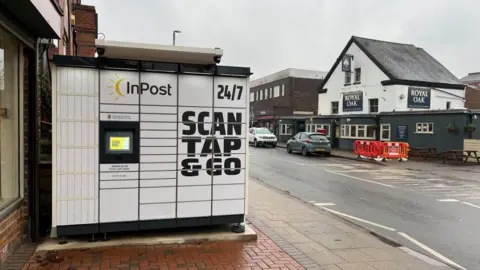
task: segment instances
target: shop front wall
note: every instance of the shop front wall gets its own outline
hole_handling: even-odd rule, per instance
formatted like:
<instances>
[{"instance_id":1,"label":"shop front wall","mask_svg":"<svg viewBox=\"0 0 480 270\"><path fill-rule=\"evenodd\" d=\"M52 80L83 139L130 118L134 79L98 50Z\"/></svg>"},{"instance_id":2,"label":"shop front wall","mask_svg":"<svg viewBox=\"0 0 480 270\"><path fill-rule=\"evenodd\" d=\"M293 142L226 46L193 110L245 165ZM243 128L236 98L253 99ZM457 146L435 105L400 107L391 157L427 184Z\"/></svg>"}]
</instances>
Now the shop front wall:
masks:
<instances>
[{"instance_id":1,"label":"shop front wall","mask_svg":"<svg viewBox=\"0 0 480 270\"><path fill-rule=\"evenodd\" d=\"M294 136L295 120L291 119L280 119L278 123L278 134L277 139L279 143L286 143L290 138Z\"/></svg>"},{"instance_id":2,"label":"shop front wall","mask_svg":"<svg viewBox=\"0 0 480 270\"><path fill-rule=\"evenodd\" d=\"M376 119L372 117L351 117L345 116L340 119L339 123L340 127L340 135L338 149L353 150L353 145L356 140L376 140L377 136L377 131L374 127L376 126Z\"/></svg>"},{"instance_id":3,"label":"shop front wall","mask_svg":"<svg viewBox=\"0 0 480 270\"><path fill-rule=\"evenodd\" d=\"M24 237L27 224L27 212L26 203L22 199L24 192L23 174L23 166L20 166L20 160L23 160L23 143L21 143L23 136L23 110L20 109L23 102L23 81L23 44L14 36L1 27L0 29L0 162L0 251L0 262L2 262L10 252L20 245Z\"/></svg>"},{"instance_id":4,"label":"shop front wall","mask_svg":"<svg viewBox=\"0 0 480 270\"><path fill-rule=\"evenodd\" d=\"M469 134L464 131L465 126L469 123L470 114L420 114L418 115L389 115L380 117L380 124L389 124L391 127L391 141L400 142L409 142L410 148L427 147L436 148L437 153L457 149L463 149L463 140L468 139ZM457 127L457 131L452 132L447 129L448 125L453 125Z\"/></svg>"},{"instance_id":5,"label":"shop front wall","mask_svg":"<svg viewBox=\"0 0 480 270\"><path fill-rule=\"evenodd\" d=\"M332 132L336 132L332 129L332 122L335 118L324 118L318 119L313 118L311 122L307 119L306 126L306 131L309 132L317 132L319 128L320 129L325 129L327 132L327 137L331 137L332 136Z\"/></svg>"},{"instance_id":6,"label":"shop front wall","mask_svg":"<svg viewBox=\"0 0 480 270\"><path fill-rule=\"evenodd\" d=\"M474 139L480 140L480 113L477 113L472 116L472 125L473 123L476 127L475 132L474 130L471 134L473 140ZM474 115L475 116L476 114L476 119L475 119Z\"/></svg>"}]
</instances>

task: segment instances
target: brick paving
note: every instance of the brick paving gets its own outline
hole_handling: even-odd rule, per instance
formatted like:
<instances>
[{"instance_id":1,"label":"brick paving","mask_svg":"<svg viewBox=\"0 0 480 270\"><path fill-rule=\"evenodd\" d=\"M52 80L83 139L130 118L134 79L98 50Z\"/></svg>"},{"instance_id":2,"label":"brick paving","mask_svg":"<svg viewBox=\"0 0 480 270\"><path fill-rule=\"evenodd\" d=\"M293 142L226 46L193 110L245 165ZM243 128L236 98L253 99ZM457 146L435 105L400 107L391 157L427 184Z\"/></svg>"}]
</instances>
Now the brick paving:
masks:
<instances>
[{"instance_id":1,"label":"brick paving","mask_svg":"<svg viewBox=\"0 0 480 270\"><path fill-rule=\"evenodd\" d=\"M260 231L252 226L258 233L258 241L240 242L221 242L194 244L146 246L127 246L81 250L58 251L56 255L60 261L56 263L46 260L42 263L45 253L36 253L22 269L140 269L183 269L187 270L202 269L277 269L288 270L305 269L287 254L280 249L276 244Z\"/></svg>"},{"instance_id":2,"label":"brick paving","mask_svg":"<svg viewBox=\"0 0 480 270\"><path fill-rule=\"evenodd\" d=\"M177 245L131 246L59 251L51 254L42 252L32 255L24 267L18 260L15 268L8 269L166 269L278 269L284 270L303 269L347 270L368 269L376 270L395 269L414 269L418 270L435 269L451 269L447 267L431 264L412 256L397 248L382 242L365 231L350 225L339 219L318 210L272 188L255 181L249 181L249 211L248 220L253 229L258 233L258 240L247 242L219 242Z\"/></svg>"}]
</instances>

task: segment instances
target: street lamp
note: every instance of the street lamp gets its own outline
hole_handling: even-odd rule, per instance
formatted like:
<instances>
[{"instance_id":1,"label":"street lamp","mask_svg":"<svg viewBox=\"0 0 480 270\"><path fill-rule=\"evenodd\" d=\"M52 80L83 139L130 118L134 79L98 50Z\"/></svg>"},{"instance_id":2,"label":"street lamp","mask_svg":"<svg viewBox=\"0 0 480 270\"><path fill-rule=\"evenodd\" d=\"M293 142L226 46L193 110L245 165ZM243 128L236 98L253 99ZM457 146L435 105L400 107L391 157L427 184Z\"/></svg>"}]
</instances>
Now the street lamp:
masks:
<instances>
[{"instance_id":1,"label":"street lamp","mask_svg":"<svg viewBox=\"0 0 480 270\"><path fill-rule=\"evenodd\" d=\"M181 31L179 30L174 30L173 33L173 46L175 46L176 36L177 33L181 33Z\"/></svg>"}]
</instances>

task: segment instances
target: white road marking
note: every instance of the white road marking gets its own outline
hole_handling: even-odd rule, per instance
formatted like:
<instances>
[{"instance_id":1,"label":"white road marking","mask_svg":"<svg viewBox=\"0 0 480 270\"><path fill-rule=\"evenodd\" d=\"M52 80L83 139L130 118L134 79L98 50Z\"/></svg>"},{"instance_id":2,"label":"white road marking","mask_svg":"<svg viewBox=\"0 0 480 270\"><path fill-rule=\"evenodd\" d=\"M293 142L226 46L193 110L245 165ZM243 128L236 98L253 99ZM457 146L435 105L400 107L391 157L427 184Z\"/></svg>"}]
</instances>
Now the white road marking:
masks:
<instances>
[{"instance_id":1,"label":"white road marking","mask_svg":"<svg viewBox=\"0 0 480 270\"><path fill-rule=\"evenodd\" d=\"M358 169L353 169L349 170L337 170L332 172L339 173L347 173L351 172L352 173L367 172L372 172L372 170Z\"/></svg>"},{"instance_id":2,"label":"white road marking","mask_svg":"<svg viewBox=\"0 0 480 270\"><path fill-rule=\"evenodd\" d=\"M437 201L442 202L457 202L460 200L454 199L437 199Z\"/></svg>"},{"instance_id":3,"label":"white road marking","mask_svg":"<svg viewBox=\"0 0 480 270\"><path fill-rule=\"evenodd\" d=\"M282 161L291 163L303 166L306 164L296 162L289 160L279 158L275 157L272 158L279 160L280 160Z\"/></svg>"},{"instance_id":4,"label":"white road marking","mask_svg":"<svg viewBox=\"0 0 480 270\"><path fill-rule=\"evenodd\" d=\"M323 170L325 171L334 174L340 175L346 177L347 177L358 180L375 184L381 185L386 187L395 188L394 186L377 182L365 179L352 176L345 174L334 172L335 171Z\"/></svg>"},{"instance_id":5,"label":"white road marking","mask_svg":"<svg viewBox=\"0 0 480 270\"><path fill-rule=\"evenodd\" d=\"M405 233L401 232L398 232L398 234L402 236L408 240L421 248L425 250L437 258L445 263L455 267L462 270L468 270L449 259L437 252L410 236Z\"/></svg>"},{"instance_id":6,"label":"white road marking","mask_svg":"<svg viewBox=\"0 0 480 270\"><path fill-rule=\"evenodd\" d=\"M407 247L403 246L399 247L399 248L408 254L418 258L431 265L437 266L441 266L445 267L447 265L444 263L427 256L420 253Z\"/></svg>"},{"instance_id":7,"label":"white road marking","mask_svg":"<svg viewBox=\"0 0 480 270\"><path fill-rule=\"evenodd\" d=\"M342 216L355 220L368 224L391 231L396 231L396 229L392 228L379 224L369 221L353 216L343 213L336 211L330 209L325 207L320 207L323 209L327 211L337 215Z\"/></svg>"},{"instance_id":8,"label":"white road marking","mask_svg":"<svg viewBox=\"0 0 480 270\"><path fill-rule=\"evenodd\" d=\"M322 207L323 206L335 206L335 204L333 203L314 203L314 205Z\"/></svg>"},{"instance_id":9,"label":"white road marking","mask_svg":"<svg viewBox=\"0 0 480 270\"><path fill-rule=\"evenodd\" d=\"M467 202L462 202L463 204L468 205L473 207L478 208L480 209L480 206Z\"/></svg>"}]
</instances>

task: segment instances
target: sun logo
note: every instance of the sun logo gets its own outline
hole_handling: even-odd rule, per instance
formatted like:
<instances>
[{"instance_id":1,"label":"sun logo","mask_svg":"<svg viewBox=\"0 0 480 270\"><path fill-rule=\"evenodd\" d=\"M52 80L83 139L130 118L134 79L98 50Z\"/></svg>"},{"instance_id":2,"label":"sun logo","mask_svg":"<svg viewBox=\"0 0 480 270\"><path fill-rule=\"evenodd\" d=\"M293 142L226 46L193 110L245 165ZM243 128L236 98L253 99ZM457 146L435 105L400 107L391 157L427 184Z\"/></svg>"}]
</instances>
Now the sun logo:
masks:
<instances>
[{"instance_id":1,"label":"sun logo","mask_svg":"<svg viewBox=\"0 0 480 270\"><path fill-rule=\"evenodd\" d=\"M120 86L120 84L125 80L122 78L117 74L115 74L115 78L111 79L108 80L114 84L107 87L113 90L112 91L110 94L111 95L115 94L116 96L115 101L117 101L119 97L124 97L124 95L121 91Z\"/></svg>"}]
</instances>

